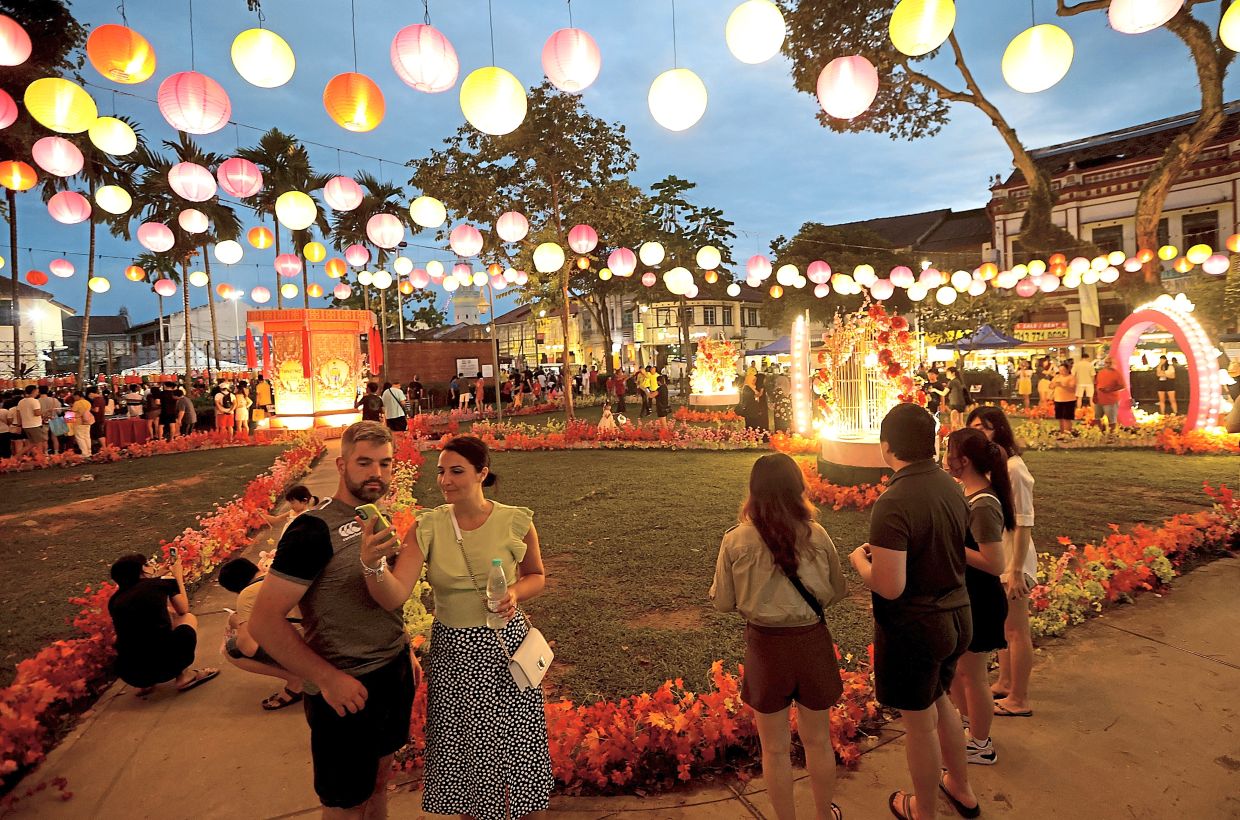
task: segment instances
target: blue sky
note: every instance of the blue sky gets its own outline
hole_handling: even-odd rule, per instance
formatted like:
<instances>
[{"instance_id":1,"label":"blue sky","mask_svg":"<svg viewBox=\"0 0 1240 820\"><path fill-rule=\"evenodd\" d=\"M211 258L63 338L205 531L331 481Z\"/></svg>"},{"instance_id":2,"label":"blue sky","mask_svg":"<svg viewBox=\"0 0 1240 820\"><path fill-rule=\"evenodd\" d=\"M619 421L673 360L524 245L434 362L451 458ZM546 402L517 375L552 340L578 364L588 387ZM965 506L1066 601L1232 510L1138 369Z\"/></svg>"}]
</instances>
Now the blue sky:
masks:
<instances>
[{"instance_id":1,"label":"blue sky","mask_svg":"<svg viewBox=\"0 0 1240 820\"><path fill-rule=\"evenodd\" d=\"M655 123L646 105L650 80L672 65L671 0L574 0L574 23L594 35L604 57L601 76L582 96L594 115L624 124L640 160L634 180L644 186L671 173L696 182L698 201L721 208L736 225L735 258L766 252L772 237L793 234L805 220L832 223L945 207L968 208L986 204L988 176L1010 170L1010 154L985 117L971 106L955 105L950 123L935 137L903 143L870 134L837 135L816 124L817 100L793 90L788 61L781 55L759 66L742 65L727 50L722 31L736 0L677 0L679 64L697 71L709 89L709 104L703 119L688 131L672 134ZM267 26L288 40L299 60L293 80L279 89L255 89L238 76L228 56L233 36L257 23L242 0L196 0L193 7L196 68L222 82L232 100L234 126L199 139L208 149L227 154L256 141L260 131L275 126L321 145L308 145L317 168L349 174L363 169L403 182L408 178L399 163L428 154L462 123L457 88L435 96L416 92L397 79L387 55L396 30L422 19L419 2L357 0L358 69L378 82L387 100L387 118L366 135L347 132L328 119L320 99L327 80L353 68L347 0L263 0ZM1073 36L1077 52L1069 75L1055 87L1032 97L1008 89L1000 74L1000 59L1007 42L1030 23L1025 0L958 0L957 32L975 77L1030 147L1048 145L1198 108L1195 73L1187 51L1175 36L1162 29L1135 37L1112 32L1101 12L1053 21L1054 0L1035 0L1039 22L1056 22ZM128 0L128 22L152 42L159 62L155 77L138 86L117 86L86 65L84 72L103 115L115 112L139 119L151 141L175 137L153 102L160 80L190 67L188 0ZM540 52L546 37L569 22L562 0L493 0L496 60L529 87L541 81ZM36 195L19 196L21 270L48 270L48 262L64 254L79 270L72 279L53 279L46 288L79 312L84 302L86 227L55 224ZM486 0L430 0L431 21L452 40L461 62L461 77L490 61ZM120 273L142 246L100 235L98 271L112 280L111 291L95 298L95 313L114 313L124 304L135 322L154 318L155 298L146 286L127 282ZM246 247L242 264L214 267L215 278L248 290L261 282L271 286L273 252ZM79 20L92 25L121 22L113 0L77 0L72 7ZM948 52L929 62L929 72L953 87L961 85ZM451 254L412 247L406 252L419 264ZM1216 24L1219 4L1206 3L1195 14ZM1236 98L1240 83L1234 69L1226 85L1226 99ZM205 292L193 289L193 304L205 304ZM136 94L144 100L106 92L100 87ZM327 147L383 158L381 163ZM328 285L320 265L313 279ZM411 241L435 244L428 234Z\"/></svg>"}]
</instances>

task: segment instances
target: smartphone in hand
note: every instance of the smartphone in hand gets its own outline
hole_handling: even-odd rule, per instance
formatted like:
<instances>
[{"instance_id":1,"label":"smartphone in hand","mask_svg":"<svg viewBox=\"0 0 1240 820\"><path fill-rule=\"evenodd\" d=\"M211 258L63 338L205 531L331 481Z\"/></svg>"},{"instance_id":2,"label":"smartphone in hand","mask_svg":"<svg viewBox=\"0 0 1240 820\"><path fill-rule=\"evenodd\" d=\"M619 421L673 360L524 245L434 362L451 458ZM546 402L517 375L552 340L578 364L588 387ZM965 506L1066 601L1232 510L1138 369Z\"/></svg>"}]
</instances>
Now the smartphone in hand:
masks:
<instances>
[{"instance_id":1,"label":"smartphone in hand","mask_svg":"<svg viewBox=\"0 0 1240 820\"><path fill-rule=\"evenodd\" d=\"M375 504L366 504L354 508L358 515L363 521L375 520L375 531L389 528L391 524ZM400 544L399 539L397 539L398 547Z\"/></svg>"},{"instance_id":2,"label":"smartphone in hand","mask_svg":"<svg viewBox=\"0 0 1240 820\"><path fill-rule=\"evenodd\" d=\"M176 563L179 559L179 552L178 548L174 545L169 545L168 551L169 559L171 563Z\"/></svg>"}]
</instances>

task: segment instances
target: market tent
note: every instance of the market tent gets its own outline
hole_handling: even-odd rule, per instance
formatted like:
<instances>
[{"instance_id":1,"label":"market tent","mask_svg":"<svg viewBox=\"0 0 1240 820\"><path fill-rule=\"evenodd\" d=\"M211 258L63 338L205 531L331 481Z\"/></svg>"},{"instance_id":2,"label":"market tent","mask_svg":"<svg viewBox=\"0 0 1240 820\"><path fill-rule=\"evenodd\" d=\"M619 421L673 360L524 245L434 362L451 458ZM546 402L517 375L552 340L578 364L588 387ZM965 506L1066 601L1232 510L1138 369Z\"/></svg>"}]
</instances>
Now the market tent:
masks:
<instances>
[{"instance_id":1,"label":"market tent","mask_svg":"<svg viewBox=\"0 0 1240 820\"><path fill-rule=\"evenodd\" d=\"M746 351L745 357L758 356L788 355L791 351L790 336L782 336L763 347Z\"/></svg>"},{"instance_id":2,"label":"market tent","mask_svg":"<svg viewBox=\"0 0 1240 820\"><path fill-rule=\"evenodd\" d=\"M150 375L166 373L179 373L184 371L186 366L185 350L183 341L179 341L173 349L164 355L163 360L157 360L121 371L121 375ZM233 372L248 370L246 366L237 363L221 360L217 369L214 359L208 357L204 352L195 347L190 347L189 366L191 370L200 371L209 369Z\"/></svg>"},{"instance_id":3,"label":"market tent","mask_svg":"<svg viewBox=\"0 0 1240 820\"><path fill-rule=\"evenodd\" d=\"M1018 347L1023 344L1021 340L996 331L990 324L983 324L976 332L947 344L939 345L940 348L961 351L996 350Z\"/></svg>"}]
</instances>

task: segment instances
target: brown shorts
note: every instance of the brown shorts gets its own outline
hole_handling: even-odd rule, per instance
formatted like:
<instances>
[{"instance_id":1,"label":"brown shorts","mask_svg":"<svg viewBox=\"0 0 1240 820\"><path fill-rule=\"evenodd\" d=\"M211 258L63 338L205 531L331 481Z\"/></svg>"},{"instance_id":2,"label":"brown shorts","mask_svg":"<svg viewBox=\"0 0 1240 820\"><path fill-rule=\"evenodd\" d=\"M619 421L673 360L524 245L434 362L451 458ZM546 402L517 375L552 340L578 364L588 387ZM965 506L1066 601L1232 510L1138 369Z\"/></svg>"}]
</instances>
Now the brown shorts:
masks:
<instances>
[{"instance_id":1,"label":"brown shorts","mask_svg":"<svg viewBox=\"0 0 1240 820\"><path fill-rule=\"evenodd\" d=\"M839 701L843 689L833 641L826 624L819 623L801 627L777 628L746 624L745 667L741 691L742 700L758 712L768 714L782 711L793 702L815 711L825 710Z\"/></svg>"},{"instance_id":2,"label":"brown shorts","mask_svg":"<svg viewBox=\"0 0 1240 820\"><path fill-rule=\"evenodd\" d=\"M23 433L27 440L35 444L41 444L46 445L49 439L48 428L47 424L42 426L31 428L23 428Z\"/></svg>"}]
</instances>

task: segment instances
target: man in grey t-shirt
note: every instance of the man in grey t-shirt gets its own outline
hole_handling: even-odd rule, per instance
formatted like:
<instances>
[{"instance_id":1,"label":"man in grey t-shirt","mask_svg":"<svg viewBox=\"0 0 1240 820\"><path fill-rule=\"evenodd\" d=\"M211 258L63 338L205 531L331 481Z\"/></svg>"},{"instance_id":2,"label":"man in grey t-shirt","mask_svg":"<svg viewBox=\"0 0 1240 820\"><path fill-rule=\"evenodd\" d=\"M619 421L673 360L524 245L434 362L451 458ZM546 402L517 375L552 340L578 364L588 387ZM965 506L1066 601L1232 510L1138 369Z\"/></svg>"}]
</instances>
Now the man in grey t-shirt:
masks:
<instances>
[{"instance_id":1,"label":"man in grey t-shirt","mask_svg":"<svg viewBox=\"0 0 1240 820\"><path fill-rule=\"evenodd\" d=\"M175 406L176 414L176 421L174 429L177 435L187 435L193 431L197 422L196 410L191 399L185 393L183 389L179 388L173 392L177 398Z\"/></svg>"}]
</instances>

